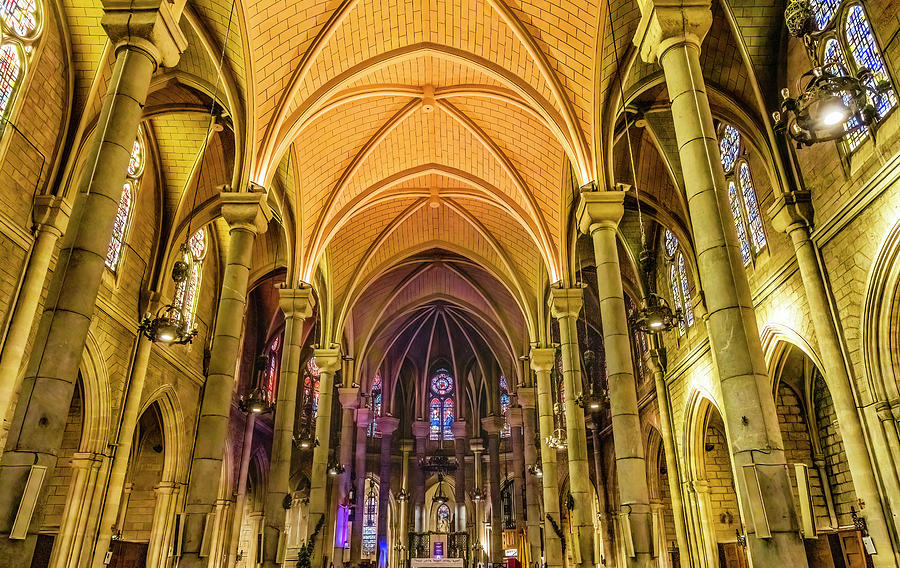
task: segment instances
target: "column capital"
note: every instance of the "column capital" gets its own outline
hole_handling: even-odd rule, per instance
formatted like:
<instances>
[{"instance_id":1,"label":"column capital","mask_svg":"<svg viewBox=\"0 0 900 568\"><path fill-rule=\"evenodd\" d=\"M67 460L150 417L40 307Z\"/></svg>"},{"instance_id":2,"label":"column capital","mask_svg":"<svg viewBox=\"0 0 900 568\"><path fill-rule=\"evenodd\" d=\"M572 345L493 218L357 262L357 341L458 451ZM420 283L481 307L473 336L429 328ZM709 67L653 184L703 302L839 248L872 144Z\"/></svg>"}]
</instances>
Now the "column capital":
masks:
<instances>
[{"instance_id":1,"label":"column capital","mask_svg":"<svg viewBox=\"0 0 900 568\"><path fill-rule=\"evenodd\" d=\"M122 48L135 48L145 52L154 60L157 66L174 67L178 63L181 53L187 48L187 40L178 23L178 16L173 13L172 3L161 0L103 0L104 15L101 20L101 24L117 51Z\"/></svg>"},{"instance_id":2,"label":"column capital","mask_svg":"<svg viewBox=\"0 0 900 568\"><path fill-rule=\"evenodd\" d=\"M311 316L315 305L315 297L311 286L306 285L296 288L278 287L279 299L279 306L286 319L293 318L306 319Z\"/></svg>"},{"instance_id":3,"label":"column capital","mask_svg":"<svg viewBox=\"0 0 900 568\"><path fill-rule=\"evenodd\" d=\"M33 218L34 224L39 228L53 233L58 238L65 232L71 212L71 205L63 199L57 196L51 195L39 195L34 198Z\"/></svg>"},{"instance_id":4,"label":"column capital","mask_svg":"<svg viewBox=\"0 0 900 568\"><path fill-rule=\"evenodd\" d=\"M253 192L239 192L223 191L220 195L221 214L232 230L241 229L257 234L265 232L272 215L266 200L268 194Z\"/></svg>"},{"instance_id":5,"label":"column capital","mask_svg":"<svg viewBox=\"0 0 900 568\"><path fill-rule=\"evenodd\" d=\"M506 422L508 422L510 426L514 428L523 426L523 411L522 407L510 407L507 413L506 418Z\"/></svg>"},{"instance_id":6,"label":"column capital","mask_svg":"<svg viewBox=\"0 0 900 568\"><path fill-rule=\"evenodd\" d=\"M476 455L480 453L484 452L485 448L484 441L481 437L477 438L471 438L469 442L470 450Z\"/></svg>"},{"instance_id":7,"label":"column capital","mask_svg":"<svg viewBox=\"0 0 900 568\"><path fill-rule=\"evenodd\" d=\"M455 439L461 439L466 437L467 431L467 422L464 420L457 420L452 423L451 430L453 435Z\"/></svg>"},{"instance_id":8,"label":"column capital","mask_svg":"<svg viewBox=\"0 0 900 568\"><path fill-rule=\"evenodd\" d=\"M493 415L482 418L481 421L482 428L490 435L497 435L504 427L506 422L504 417L499 415Z\"/></svg>"},{"instance_id":9,"label":"column capital","mask_svg":"<svg viewBox=\"0 0 900 568\"><path fill-rule=\"evenodd\" d=\"M769 209L769 216L773 226L777 231L790 234L794 230L798 228L811 228L813 224L813 208L810 193L806 191L794 191L777 196L774 202Z\"/></svg>"},{"instance_id":10,"label":"column capital","mask_svg":"<svg viewBox=\"0 0 900 568\"><path fill-rule=\"evenodd\" d=\"M531 368L536 372L546 372L550 371L555 363L556 349L547 347L549 348L532 348L530 356ZM520 396L520 401L522 400Z\"/></svg>"},{"instance_id":11,"label":"column capital","mask_svg":"<svg viewBox=\"0 0 900 568\"><path fill-rule=\"evenodd\" d=\"M356 414L356 421L357 427L367 428L371 424L372 420L372 411L367 408L358 408Z\"/></svg>"},{"instance_id":12,"label":"column capital","mask_svg":"<svg viewBox=\"0 0 900 568\"><path fill-rule=\"evenodd\" d=\"M412 423L411 428L413 436L417 439L427 439L430 433L430 425L428 421L417 420Z\"/></svg>"},{"instance_id":13,"label":"column capital","mask_svg":"<svg viewBox=\"0 0 900 568\"><path fill-rule=\"evenodd\" d=\"M648 352L648 365L652 372L657 372L664 373L667 365L667 360L665 348L660 348L658 349L650 349Z\"/></svg>"},{"instance_id":14,"label":"column capital","mask_svg":"<svg viewBox=\"0 0 900 568\"><path fill-rule=\"evenodd\" d=\"M314 350L314 355L316 359L316 364L321 372L335 373L341 366L340 348L318 348Z\"/></svg>"},{"instance_id":15,"label":"column capital","mask_svg":"<svg viewBox=\"0 0 900 568\"><path fill-rule=\"evenodd\" d=\"M397 429L400 422L398 418L390 416L377 417L378 428L382 434L383 438L392 435Z\"/></svg>"},{"instance_id":16,"label":"column capital","mask_svg":"<svg viewBox=\"0 0 900 568\"><path fill-rule=\"evenodd\" d=\"M548 304L552 317L559 319L567 317L577 317L583 305L583 290L579 287L568 288L554 287L550 287L550 298Z\"/></svg>"},{"instance_id":17,"label":"column capital","mask_svg":"<svg viewBox=\"0 0 900 568\"><path fill-rule=\"evenodd\" d=\"M339 401L343 409L354 409L358 408L359 402L359 387L341 387L337 389L338 391Z\"/></svg>"},{"instance_id":18,"label":"column capital","mask_svg":"<svg viewBox=\"0 0 900 568\"><path fill-rule=\"evenodd\" d=\"M595 231L602 228L615 230L624 214L624 201L625 191L582 191L577 204L576 215L580 231L585 234L591 234Z\"/></svg>"},{"instance_id":19,"label":"column capital","mask_svg":"<svg viewBox=\"0 0 900 568\"><path fill-rule=\"evenodd\" d=\"M639 49L643 61L647 63L656 63L669 48L685 44L693 45L699 50L703 40L712 23L712 13L710 7L710 0L638 0L642 16L634 37L633 42Z\"/></svg>"},{"instance_id":20,"label":"column capital","mask_svg":"<svg viewBox=\"0 0 900 568\"><path fill-rule=\"evenodd\" d=\"M527 409L533 409L536 405L536 392L535 387L523 387L519 386L516 392L516 397L520 406ZM552 366L552 359L551 364Z\"/></svg>"}]
</instances>

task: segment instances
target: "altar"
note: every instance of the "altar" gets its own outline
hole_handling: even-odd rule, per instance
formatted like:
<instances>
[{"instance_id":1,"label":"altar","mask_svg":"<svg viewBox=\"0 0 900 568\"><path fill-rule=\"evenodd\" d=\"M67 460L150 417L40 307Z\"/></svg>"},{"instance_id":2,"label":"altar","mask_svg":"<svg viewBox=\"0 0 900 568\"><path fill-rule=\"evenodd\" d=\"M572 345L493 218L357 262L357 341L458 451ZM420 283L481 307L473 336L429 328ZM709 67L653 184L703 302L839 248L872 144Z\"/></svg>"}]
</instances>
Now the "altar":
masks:
<instances>
[{"instance_id":1,"label":"altar","mask_svg":"<svg viewBox=\"0 0 900 568\"><path fill-rule=\"evenodd\" d=\"M463 558L412 558L410 561L411 568L464 568L465 564Z\"/></svg>"}]
</instances>

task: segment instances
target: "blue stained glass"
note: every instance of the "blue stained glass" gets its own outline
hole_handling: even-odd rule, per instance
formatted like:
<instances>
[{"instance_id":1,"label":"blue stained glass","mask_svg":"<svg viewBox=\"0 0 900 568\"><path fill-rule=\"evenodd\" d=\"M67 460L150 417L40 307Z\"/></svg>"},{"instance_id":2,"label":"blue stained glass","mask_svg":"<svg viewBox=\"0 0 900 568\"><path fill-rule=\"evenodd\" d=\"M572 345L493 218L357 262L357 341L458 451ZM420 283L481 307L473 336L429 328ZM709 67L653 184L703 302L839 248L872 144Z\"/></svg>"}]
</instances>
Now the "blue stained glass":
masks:
<instances>
[{"instance_id":1,"label":"blue stained glass","mask_svg":"<svg viewBox=\"0 0 900 568\"><path fill-rule=\"evenodd\" d=\"M452 440L453 438L452 426L454 421L454 404L452 399L448 398L443 401L443 439L448 440Z\"/></svg>"},{"instance_id":2,"label":"blue stained glass","mask_svg":"<svg viewBox=\"0 0 900 568\"><path fill-rule=\"evenodd\" d=\"M846 75L850 74L844 55L839 43L836 39L832 38L826 41L823 53L823 66L828 67L833 66L837 68L833 71ZM861 127L859 121L856 117L852 117L845 125L845 129L848 133L845 137L851 151L857 148L864 140L867 134L867 128ZM845 101L849 104L849 100Z\"/></svg>"},{"instance_id":3,"label":"blue stained glass","mask_svg":"<svg viewBox=\"0 0 900 568\"><path fill-rule=\"evenodd\" d=\"M729 182L728 191L729 202L740 246L742 258L744 265L748 265L752 259L750 245L747 235L745 224L741 212L738 194L734 182Z\"/></svg>"},{"instance_id":4,"label":"blue stained glass","mask_svg":"<svg viewBox=\"0 0 900 568\"><path fill-rule=\"evenodd\" d=\"M678 267L679 277L684 304L684 316L686 324L689 327L693 325L694 321L694 316L689 285L686 273L684 254L678 254Z\"/></svg>"},{"instance_id":5,"label":"blue stained glass","mask_svg":"<svg viewBox=\"0 0 900 568\"><path fill-rule=\"evenodd\" d=\"M810 5L813 11L814 16L818 29L821 30L825 28L832 20L842 0L811 0Z\"/></svg>"},{"instance_id":6,"label":"blue stained glass","mask_svg":"<svg viewBox=\"0 0 900 568\"><path fill-rule=\"evenodd\" d=\"M503 390L500 395L500 407L501 415L507 417L510 406L510 397L505 388L503 388L505 379L501 383L501 387ZM510 436L511 430L508 420L505 420L503 428L500 433L501 438L506 438Z\"/></svg>"},{"instance_id":7,"label":"blue stained glass","mask_svg":"<svg viewBox=\"0 0 900 568\"><path fill-rule=\"evenodd\" d=\"M377 533L378 499L378 493L370 479L367 483L368 486L362 522L362 554L366 556L374 554L376 549Z\"/></svg>"},{"instance_id":8,"label":"blue stained glass","mask_svg":"<svg viewBox=\"0 0 900 568\"><path fill-rule=\"evenodd\" d=\"M431 388L434 393L440 395L446 395L451 392L453 385L453 380L449 375L448 371L441 369L436 372L436 373L432 379L431 384Z\"/></svg>"},{"instance_id":9,"label":"blue stained glass","mask_svg":"<svg viewBox=\"0 0 900 568\"><path fill-rule=\"evenodd\" d=\"M757 253L761 251L766 245L766 237L761 217L759 211L756 193L753 183L749 165L746 163L741 163L739 170L739 178L743 199L749 222L750 230L752 234L754 247Z\"/></svg>"},{"instance_id":10,"label":"blue stained glass","mask_svg":"<svg viewBox=\"0 0 900 568\"><path fill-rule=\"evenodd\" d=\"M442 413L441 408L442 407L440 399L435 397L431 399L430 408L430 440L437 440L440 438L441 428L441 417Z\"/></svg>"},{"instance_id":11,"label":"blue stained glass","mask_svg":"<svg viewBox=\"0 0 900 568\"><path fill-rule=\"evenodd\" d=\"M740 135L737 129L730 125L725 125L720 143L721 163L725 172L731 172L738 158L740 149Z\"/></svg>"},{"instance_id":12,"label":"blue stained glass","mask_svg":"<svg viewBox=\"0 0 900 568\"><path fill-rule=\"evenodd\" d=\"M664 243L666 255L671 258L673 258L678 248L679 244L677 237L670 231L666 228L664 238Z\"/></svg>"},{"instance_id":13,"label":"blue stained glass","mask_svg":"<svg viewBox=\"0 0 900 568\"><path fill-rule=\"evenodd\" d=\"M869 86L874 88L878 82L889 82L889 78L884 61L876 44L873 32L861 5L857 4L849 7L845 25L846 38L852 55L858 67L871 70L874 76ZM893 88L873 102L880 118L884 117L897 103L895 92Z\"/></svg>"},{"instance_id":14,"label":"blue stained glass","mask_svg":"<svg viewBox=\"0 0 900 568\"><path fill-rule=\"evenodd\" d=\"M676 310L681 310L684 314L684 303L683 305L680 289L680 285L675 266L671 265L669 272L669 276L670 284L674 306ZM680 318L678 322L679 328L680 335L684 335L685 331L684 321Z\"/></svg>"}]
</instances>

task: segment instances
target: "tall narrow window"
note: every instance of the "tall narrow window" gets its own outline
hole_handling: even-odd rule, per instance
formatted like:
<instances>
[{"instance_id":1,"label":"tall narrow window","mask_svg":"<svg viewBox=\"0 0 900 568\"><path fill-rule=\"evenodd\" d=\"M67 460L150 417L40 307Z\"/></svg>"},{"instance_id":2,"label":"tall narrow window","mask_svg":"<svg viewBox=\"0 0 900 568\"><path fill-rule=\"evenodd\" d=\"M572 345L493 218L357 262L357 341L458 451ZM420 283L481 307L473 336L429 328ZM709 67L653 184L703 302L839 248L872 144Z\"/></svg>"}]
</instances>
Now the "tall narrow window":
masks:
<instances>
[{"instance_id":1,"label":"tall narrow window","mask_svg":"<svg viewBox=\"0 0 900 568\"><path fill-rule=\"evenodd\" d=\"M836 66L842 74L855 76L863 69L871 70L873 75L869 86L873 87L880 83L892 84L887 68L862 2L858 0L812 0L811 5L817 27L826 37L819 54L821 66ZM891 88L887 92L871 101L876 110L877 116L876 120L882 121L898 102L895 90ZM858 128L845 137L844 141L850 153L858 148L868 135L868 128ZM846 124L848 130L858 127L858 122L855 118Z\"/></svg>"},{"instance_id":2,"label":"tall narrow window","mask_svg":"<svg viewBox=\"0 0 900 568\"><path fill-rule=\"evenodd\" d=\"M110 270L115 272L121 259L127 230L133 207L134 196L144 169L145 155L141 132L139 129L138 136L133 145L126 178L116 214L111 238L108 247L105 263Z\"/></svg>"},{"instance_id":3,"label":"tall narrow window","mask_svg":"<svg viewBox=\"0 0 900 568\"><path fill-rule=\"evenodd\" d=\"M509 438L511 434L511 428L509 422L508 416L510 405L510 397L507 380L505 376L501 375L500 380L500 412L504 419L504 426L500 433L500 438Z\"/></svg>"},{"instance_id":4,"label":"tall narrow window","mask_svg":"<svg viewBox=\"0 0 900 568\"><path fill-rule=\"evenodd\" d=\"M36 0L1 0L0 5L0 54L0 132L9 116L9 111L21 87L25 75L28 71L27 63L32 54L41 30L41 7Z\"/></svg>"},{"instance_id":5,"label":"tall narrow window","mask_svg":"<svg viewBox=\"0 0 900 568\"><path fill-rule=\"evenodd\" d=\"M449 532L450 528L450 524L451 512L449 507L446 503L442 503L437 509L436 514L436 524L437 532Z\"/></svg>"},{"instance_id":6,"label":"tall narrow window","mask_svg":"<svg viewBox=\"0 0 900 568\"><path fill-rule=\"evenodd\" d=\"M265 387L266 399L271 403L276 403L277 393L278 376L280 368L280 336L275 335L266 351L267 365L265 381Z\"/></svg>"},{"instance_id":7,"label":"tall narrow window","mask_svg":"<svg viewBox=\"0 0 900 568\"><path fill-rule=\"evenodd\" d=\"M750 167L743 148L741 135L737 129L727 123L721 126L720 143L721 163L728 182L728 198L741 252L742 260L745 266L750 264L758 254L766 248L767 242Z\"/></svg>"},{"instance_id":8,"label":"tall narrow window","mask_svg":"<svg viewBox=\"0 0 900 568\"><path fill-rule=\"evenodd\" d=\"M201 228L194 233L188 241L188 250L192 258L191 271L186 280L176 286L174 305L180 309L189 329L193 326L199 297L199 292L202 276L202 265L207 252L207 242L205 229Z\"/></svg>"},{"instance_id":9,"label":"tall narrow window","mask_svg":"<svg viewBox=\"0 0 900 568\"><path fill-rule=\"evenodd\" d=\"M320 372L316 362L315 357L311 357L307 363L304 371L303 390L303 403L304 415L309 418L315 418L317 414L320 382Z\"/></svg>"},{"instance_id":10,"label":"tall narrow window","mask_svg":"<svg viewBox=\"0 0 900 568\"><path fill-rule=\"evenodd\" d=\"M663 246L664 246L666 262L668 266L668 279L672 297L673 307L682 312L682 318L678 321L680 335L685 335L687 329L694 324L694 314L689 281L687 276L686 261L677 238L671 231L665 230Z\"/></svg>"},{"instance_id":11,"label":"tall narrow window","mask_svg":"<svg viewBox=\"0 0 900 568\"><path fill-rule=\"evenodd\" d=\"M370 556L376 553L377 535L378 513L379 505L378 501L379 493L377 486L373 479L369 478L366 483L366 487L362 523L362 556Z\"/></svg>"},{"instance_id":12,"label":"tall narrow window","mask_svg":"<svg viewBox=\"0 0 900 568\"><path fill-rule=\"evenodd\" d=\"M454 380L446 369L438 369L431 378L430 386L431 398L429 405L430 429L430 440L453 440L452 425L455 417L453 400L454 390Z\"/></svg>"},{"instance_id":13,"label":"tall narrow window","mask_svg":"<svg viewBox=\"0 0 900 568\"><path fill-rule=\"evenodd\" d=\"M378 427L378 419L382 414L382 405L383 401L382 386L382 378L379 371L376 373L372 380L370 391L370 408L373 419L368 429L368 436L381 438L381 433Z\"/></svg>"}]
</instances>

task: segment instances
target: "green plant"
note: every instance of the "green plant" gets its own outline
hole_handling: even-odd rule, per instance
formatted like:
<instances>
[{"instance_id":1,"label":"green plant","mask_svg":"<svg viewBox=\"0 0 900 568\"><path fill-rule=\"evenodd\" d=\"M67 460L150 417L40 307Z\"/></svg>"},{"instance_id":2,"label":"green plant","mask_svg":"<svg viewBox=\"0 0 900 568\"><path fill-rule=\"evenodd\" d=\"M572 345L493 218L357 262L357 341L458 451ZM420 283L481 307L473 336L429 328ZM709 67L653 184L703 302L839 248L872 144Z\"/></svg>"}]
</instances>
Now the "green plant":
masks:
<instances>
[{"instance_id":1,"label":"green plant","mask_svg":"<svg viewBox=\"0 0 900 568\"><path fill-rule=\"evenodd\" d=\"M311 558L315 545L316 538L324 525L325 519L323 514L319 519L312 534L310 536L306 543L301 546L298 552L298 568L312 568L311 562Z\"/></svg>"}]
</instances>

